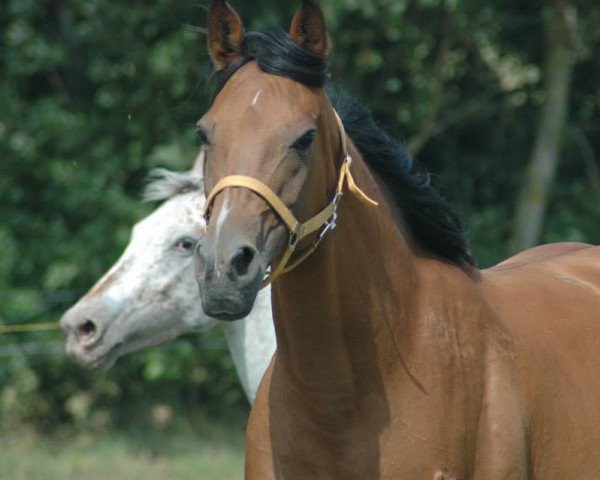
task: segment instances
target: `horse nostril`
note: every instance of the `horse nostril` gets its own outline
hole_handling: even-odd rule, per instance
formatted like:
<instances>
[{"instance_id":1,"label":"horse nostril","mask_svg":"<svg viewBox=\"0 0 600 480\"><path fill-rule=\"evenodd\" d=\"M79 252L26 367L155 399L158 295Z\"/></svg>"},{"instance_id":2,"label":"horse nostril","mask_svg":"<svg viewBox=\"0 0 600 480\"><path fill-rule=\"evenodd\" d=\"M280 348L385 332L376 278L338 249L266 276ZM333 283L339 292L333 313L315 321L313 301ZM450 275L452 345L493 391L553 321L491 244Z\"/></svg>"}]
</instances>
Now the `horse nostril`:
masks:
<instances>
[{"instance_id":1,"label":"horse nostril","mask_svg":"<svg viewBox=\"0 0 600 480\"><path fill-rule=\"evenodd\" d=\"M90 320L86 320L83 324L79 325L78 329L78 333L81 339L88 339L92 337L96 332L96 325Z\"/></svg>"},{"instance_id":2,"label":"horse nostril","mask_svg":"<svg viewBox=\"0 0 600 480\"><path fill-rule=\"evenodd\" d=\"M238 277L242 277L247 274L250 266L255 257L255 250L249 247L241 247L231 261L231 266L234 272Z\"/></svg>"}]
</instances>

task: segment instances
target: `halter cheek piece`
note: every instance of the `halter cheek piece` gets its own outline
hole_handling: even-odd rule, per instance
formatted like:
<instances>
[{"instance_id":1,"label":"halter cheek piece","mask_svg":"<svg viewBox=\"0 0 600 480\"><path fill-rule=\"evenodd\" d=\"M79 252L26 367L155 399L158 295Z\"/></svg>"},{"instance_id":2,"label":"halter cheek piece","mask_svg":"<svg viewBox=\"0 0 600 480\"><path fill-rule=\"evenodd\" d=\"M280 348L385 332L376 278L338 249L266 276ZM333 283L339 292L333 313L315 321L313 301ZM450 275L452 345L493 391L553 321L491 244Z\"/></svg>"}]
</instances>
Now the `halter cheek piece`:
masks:
<instances>
[{"instance_id":1,"label":"halter cheek piece","mask_svg":"<svg viewBox=\"0 0 600 480\"><path fill-rule=\"evenodd\" d=\"M203 215L208 223L215 197L226 188L245 188L251 190L265 200L287 226L290 232L287 247L278 263L276 268L270 270L262 282L262 287L269 285L280 275L288 272L296 267L315 251L322 239L336 227L337 213L337 208L343 194L343 187L346 182L349 190L365 203L376 207L378 203L371 199L356 185L350 170L352 159L348 151L347 138L343 124L337 112L333 110L338 123L341 136L342 147L345 157L341 169L337 187L334 197L330 204L315 216L303 223L299 222L291 211L283 202L270 188L260 181L252 177L237 175L225 177L216 184L206 199ZM301 239L319 230L313 245L292 261L290 259Z\"/></svg>"}]
</instances>

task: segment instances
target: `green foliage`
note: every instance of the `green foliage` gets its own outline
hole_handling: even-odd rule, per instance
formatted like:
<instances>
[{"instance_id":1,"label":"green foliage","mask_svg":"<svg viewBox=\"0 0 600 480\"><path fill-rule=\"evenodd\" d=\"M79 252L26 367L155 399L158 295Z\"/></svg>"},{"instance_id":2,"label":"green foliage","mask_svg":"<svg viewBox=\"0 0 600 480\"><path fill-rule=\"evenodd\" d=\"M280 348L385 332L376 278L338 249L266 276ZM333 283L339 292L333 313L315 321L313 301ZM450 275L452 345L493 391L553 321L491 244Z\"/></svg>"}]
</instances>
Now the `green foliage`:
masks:
<instances>
[{"instance_id":1,"label":"green foliage","mask_svg":"<svg viewBox=\"0 0 600 480\"><path fill-rule=\"evenodd\" d=\"M185 24L200 16L201 10L164 1L107 4L103 2L38 2L9 0L0 21L0 56L2 64L0 87L0 268L0 319L2 323L53 321L109 267L127 243L131 225L152 208L137 201L147 171L158 165L180 170L190 168L197 149L193 122L206 105L206 55L203 38ZM126 421L137 413L135 406L160 400L186 409L195 404L247 408L225 350L199 350L191 339L181 341L177 349L151 351L122 361L110 372L89 374L58 353L61 336L29 333L0 338L0 349L11 346L11 351L0 352L1 419L4 428L26 421L45 428L69 420L78 425L89 416L94 424L94 412L111 411L113 422ZM43 356L30 351L49 341L52 349Z\"/></svg>"},{"instance_id":2,"label":"green foliage","mask_svg":"<svg viewBox=\"0 0 600 480\"><path fill-rule=\"evenodd\" d=\"M176 169L188 169L198 148L193 125L207 107L210 71L204 38L190 25L205 25L205 11L185 3L162 0L125 2L6 0L0 20L0 322L53 321L112 264L127 242L130 226L152 208L137 201L147 171L158 165ZM379 0L372 2L333 0L322 3L331 28L333 83L361 97L390 131L405 139L434 177L434 181L462 212L481 266L490 265L505 257L515 203L530 150L543 93L544 43L540 2L441 0ZM106 411L114 423L137 416L139 405L166 402L184 408L215 405L245 407L231 363L223 350L200 349L192 339L185 339L177 349L150 351L124 358L111 372L90 374L59 355L31 355L29 343L60 342L59 335L24 334L0 338L0 370L1 425L32 421L43 427L65 422L101 426ZM583 134L583 142L566 141L559 179L552 194L543 241L572 240L600 243L600 208L590 164L598 169L600 102L600 9L590 0L575 1L582 24L570 109L570 125ZM288 24L297 4L262 0L254 2L233 2L251 29Z\"/></svg>"}]
</instances>

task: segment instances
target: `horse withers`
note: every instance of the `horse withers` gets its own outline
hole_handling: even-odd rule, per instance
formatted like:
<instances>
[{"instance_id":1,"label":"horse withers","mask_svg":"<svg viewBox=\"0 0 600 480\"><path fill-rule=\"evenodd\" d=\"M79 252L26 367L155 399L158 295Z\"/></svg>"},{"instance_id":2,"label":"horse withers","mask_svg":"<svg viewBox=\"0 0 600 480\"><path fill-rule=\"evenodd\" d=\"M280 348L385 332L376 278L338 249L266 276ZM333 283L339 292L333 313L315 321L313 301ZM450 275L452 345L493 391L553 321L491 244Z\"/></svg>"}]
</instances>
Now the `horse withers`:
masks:
<instances>
[{"instance_id":1,"label":"horse withers","mask_svg":"<svg viewBox=\"0 0 600 480\"><path fill-rule=\"evenodd\" d=\"M249 401L253 402L260 381L275 349L275 337L273 329L269 289L258 295L253 312L244 321L233 323L219 321L204 314L197 300L197 289L194 277L192 255L197 242L205 234L205 222L197 213L203 207L205 200L201 174L203 154L201 153L192 171L187 173L159 171L159 177L147 186L145 198L151 201L165 200L156 210L134 226L129 244L120 258L92 289L63 316L61 323L67 337L67 349L71 356L84 365L92 367L109 366L124 354L160 344L183 334L218 326L223 331L239 377Z\"/></svg>"},{"instance_id":2,"label":"horse withers","mask_svg":"<svg viewBox=\"0 0 600 480\"><path fill-rule=\"evenodd\" d=\"M245 33L241 19L224 0L214 0L209 11L208 46L216 68L223 72L212 104L197 126L207 150L205 176L208 228L196 251L197 277L205 312L227 321L247 314L260 287L273 281L274 318L278 349L257 395L247 431L246 480L496 479L597 479L600 473L600 248L578 244L562 244L530 250L494 268L478 271L469 251L457 213L431 188L428 175L416 167L404 147L382 131L362 106L345 96L327 94L328 41L323 15L314 0L306 0L294 18L289 35L279 31Z\"/></svg>"}]
</instances>

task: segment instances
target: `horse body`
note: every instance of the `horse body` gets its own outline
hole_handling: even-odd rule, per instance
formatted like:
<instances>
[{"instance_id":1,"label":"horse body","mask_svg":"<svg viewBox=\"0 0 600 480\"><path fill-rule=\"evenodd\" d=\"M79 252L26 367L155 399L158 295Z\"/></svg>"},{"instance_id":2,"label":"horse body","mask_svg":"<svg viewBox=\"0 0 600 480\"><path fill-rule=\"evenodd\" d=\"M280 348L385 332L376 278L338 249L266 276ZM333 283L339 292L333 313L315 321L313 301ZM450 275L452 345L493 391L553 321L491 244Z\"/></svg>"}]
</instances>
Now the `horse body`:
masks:
<instances>
[{"instance_id":1,"label":"horse body","mask_svg":"<svg viewBox=\"0 0 600 480\"><path fill-rule=\"evenodd\" d=\"M197 214L205 201L201 178L202 154L193 171L185 174L162 171L162 177L148 186L149 199L166 201L153 212L134 226L129 244L115 265L62 317L61 324L67 335L67 351L77 360L87 366L109 366L126 353L157 345L184 334L219 326L223 331L237 371L245 392L251 403L254 398L258 385L275 349L275 338L272 323L270 291L266 290L258 296L254 310L246 319L238 323L221 322L204 314L197 300L197 287L194 280L192 256L195 245L205 232L205 223Z\"/></svg>"},{"instance_id":2,"label":"horse body","mask_svg":"<svg viewBox=\"0 0 600 480\"><path fill-rule=\"evenodd\" d=\"M401 231L383 205L375 214L350 197L345 198L340 214L339 230L307 262L274 283L274 314L279 349L260 391L248 427L247 479L360 479L433 478L436 472L450 472L456 478L526 478L526 430L523 406L512 361L512 342L479 291L476 272L467 272L434 259L413 256ZM359 153L353 152L355 168L359 166ZM362 185L368 185L368 176L359 176ZM361 277L361 289L350 288Z\"/></svg>"},{"instance_id":3,"label":"horse body","mask_svg":"<svg viewBox=\"0 0 600 480\"><path fill-rule=\"evenodd\" d=\"M600 248L580 245L550 245L532 252L528 261L477 272L464 270L441 261L412 255L390 216L381 211L374 215L352 198L347 198L339 216L353 221L339 223L339 231L309 260L274 285L274 317L280 347L259 392L248 428L247 479L420 479L443 475L449 479L547 479L596 478L600 467L600 401L600 355L597 348L600 342L600 267ZM361 289L350 288L360 276Z\"/></svg>"},{"instance_id":4,"label":"horse body","mask_svg":"<svg viewBox=\"0 0 600 480\"><path fill-rule=\"evenodd\" d=\"M596 479L600 470L600 445L596 426L600 424L600 377L593 372L600 366L600 325L596 313L600 306L600 249L570 244L538 248L481 272L474 267L458 219L398 145L383 134L367 114L331 101L322 88L326 79L327 40L323 16L314 0L306 0L293 20L290 34L244 33L240 18L223 0L214 0L209 12L209 46L216 67L226 70L213 104L197 125L208 146L205 183L210 190L208 231L196 250L197 278L206 312L231 321L243 316L260 286L271 277L298 239L294 219L310 224L330 201L337 185L347 186L337 209L337 227L331 234L331 220L322 226L321 236L327 235L309 257L273 282L273 307L278 349L260 387L247 430L246 480L453 480ZM292 214L284 214L257 181L278 196ZM298 244L297 256L311 250L310 238ZM352 182L342 175L349 165L346 144L351 157ZM338 125L333 106L344 122Z\"/></svg>"}]
</instances>

